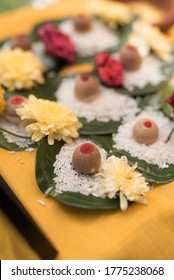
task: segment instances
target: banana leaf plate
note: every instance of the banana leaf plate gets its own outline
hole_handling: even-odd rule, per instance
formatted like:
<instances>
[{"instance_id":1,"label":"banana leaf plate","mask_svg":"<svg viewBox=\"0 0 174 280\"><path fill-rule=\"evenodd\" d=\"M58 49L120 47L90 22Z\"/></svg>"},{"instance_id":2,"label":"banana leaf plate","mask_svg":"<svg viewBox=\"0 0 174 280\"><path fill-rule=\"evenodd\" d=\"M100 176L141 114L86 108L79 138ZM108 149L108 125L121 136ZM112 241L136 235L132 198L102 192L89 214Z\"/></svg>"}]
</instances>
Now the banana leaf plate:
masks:
<instances>
[{"instance_id":1,"label":"banana leaf plate","mask_svg":"<svg viewBox=\"0 0 174 280\"><path fill-rule=\"evenodd\" d=\"M115 31L119 38L118 43L116 43L114 47L101 50L103 51L101 52L108 52L112 53L118 51L126 42L128 38L128 37L132 31L132 25L136 18L134 15L131 20L128 24L124 25L120 25L117 27L115 27ZM39 40L37 33L38 29L45 24L49 22L57 26L64 21L74 19L71 17L67 18L65 18L57 20L50 20L44 21L35 26L31 34L32 39L35 41ZM79 53L77 53L76 59L75 63L85 63L93 60L93 58L96 53L95 52L91 55L84 56ZM94 17L101 21L103 20L96 17Z\"/></svg>"},{"instance_id":2,"label":"banana leaf plate","mask_svg":"<svg viewBox=\"0 0 174 280\"><path fill-rule=\"evenodd\" d=\"M149 83L143 87L141 88L135 87L131 90L130 90L127 88L123 86L125 85L115 88L114 89L119 92L127 95L136 97L137 96L142 96L149 95L155 92L161 88L173 77L174 73L174 64L172 63L164 63L161 68L161 72L164 76L164 77L160 82L160 83L153 85ZM95 72L94 74L98 76ZM103 85L107 86L106 84Z\"/></svg>"},{"instance_id":3,"label":"banana leaf plate","mask_svg":"<svg viewBox=\"0 0 174 280\"><path fill-rule=\"evenodd\" d=\"M108 122L104 122L96 120L96 119L92 121L88 121L83 117L79 117L77 116L82 124L83 124L83 126L79 131L80 134L83 135L94 135L92 134L99 135L103 135L110 134L116 132L121 123L122 119L120 118L118 121L110 120ZM59 83L57 87L58 90L59 86L65 77L62 78L57 78L59 79ZM77 76L73 74L67 78L74 78ZM59 101L59 99L57 96L57 101ZM66 108L66 105L65 106Z\"/></svg>"},{"instance_id":4,"label":"banana leaf plate","mask_svg":"<svg viewBox=\"0 0 174 280\"><path fill-rule=\"evenodd\" d=\"M2 130L1 132L1 127L0 130L0 147L10 151L24 151L28 148L35 148L38 146L33 142L26 147L22 147L18 146L15 142L13 143L9 143L4 136Z\"/></svg>"},{"instance_id":5,"label":"banana leaf plate","mask_svg":"<svg viewBox=\"0 0 174 280\"><path fill-rule=\"evenodd\" d=\"M40 144L37 150L36 159L36 165L35 169L36 177L37 182L42 192L45 193L50 186L53 190L48 194L58 201L66 205L74 207L88 209L105 210L118 209L120 208L119 204L119 200L106 198L105 199L101 198L95 197L91 195L88 196L80 194L81 193L66 192L59 194L55 191L54 174L54 169L53 165L56 159L56 156L59 152L61 148L64 144L63 142L57 142L52 146L48 145L47 139L43 139Z\"/></svg>"},{"instance_id":6,"label":"banana leaf plate","mask_svg":"<svg viewBox=\"0 0 174 280\"><path fill-rule=\"evenodd\" d=\"M143 160L139 160L139 159L134 157L129 153L123 150L118 150L115 148L113 148L114 143L112 139L112 135L108 135L102 136L92 135L94 136L91 136L92 141L102 147L109 153L108 156L113 155L120 157L124 155L128 158L128 161L131 166L132 165L137 162L138 164L137 170L141 173L142 173L145 178L149 183L154 184L159 184L168 183L174 180L174 165L170 164L168 168L166 168L162 169L155 165L147 163L147 162Z\"/></svg>"},{"instance_id":7,"label":"banana leaf plate","mask_svg":"<svg viewBox=\"0 0 174 280\"><path fill-rule=\"evenodd\" d=\"M37 87L27 90L16 90L12 91L6 90L6 92L5 96L7 99L15 95L21 95L25 97L27 97L31 94L36 96L37 98L53 100L54 102L56 99L54 95L54 94L56 90L59 85L60 81L59 77L56 75L55 75L52 77L48 76L50 75L48 73L45 77L45 81L44 84L36 86Z\"/></svg>"}]
</instances>

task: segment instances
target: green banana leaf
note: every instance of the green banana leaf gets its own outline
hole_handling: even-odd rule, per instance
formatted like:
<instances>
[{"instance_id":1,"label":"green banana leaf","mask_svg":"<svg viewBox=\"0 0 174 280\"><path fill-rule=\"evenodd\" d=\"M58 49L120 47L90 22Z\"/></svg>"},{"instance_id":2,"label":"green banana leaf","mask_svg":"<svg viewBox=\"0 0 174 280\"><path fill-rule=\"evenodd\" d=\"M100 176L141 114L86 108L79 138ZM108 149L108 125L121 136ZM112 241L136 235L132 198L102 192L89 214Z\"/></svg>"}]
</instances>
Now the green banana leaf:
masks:
<instances>
[{"instance_id":1,"label":"green banana leaf","mask_svg":"<svg viewBox=\"0 0 174 280\"><path fill-rule=\"evenodd\" d=\"M39 187L43 193L50 187L54 189L48 194L52 197L58 201L66 205L79 208L90 209L96 209L100 210L105 209L119 209L119 200L106 198L104 199L95 197L91 195L87 196L83 195L79 193L66 192L59 194L55 191L54 174L54 169L53 165L56 159L56 156L59 152L61 148L64 144L63 142L57 142L57 140L53 146L48 145L46 138L41 141L37 150L36 159L35 171L37 183L38 183Z\"/></svg>"},{"instance_id":2,"label":"green banana leaf","mask_svg":"<svg viewBox=\"0 0 174 280\"><path fill-rule=\"evenodd\" d=\"M132 31L132 25L134 21L137 17L133 16L130 22L131 23L129 23L125 25L119 25L119 26L115 28L115 32L118 34L119 38L118 44L117 42L115 46L116 47L111 48L105 49L104 48L102 52L108 52L113 53L119 50L126 42L128 38L128 37ZM35 26L31 34L32 39L35 41L39 40L37 33L38 29L45 24L49 22L58 26L61 22L71 19L72 19L70 16L69 18L65 18L58 20L50 20L44 21ZM83 56L81 54L77 53L76 59L76 63L84 63L92 61L95 54L95 52L93 55ZM98 18L98 20L102 21L103 20Z\"/></svg>"},{"instance_id":3,"label":"green banana leaf","mask_svg":"<svg viewBox=\"0 0 174 280\"><path fill-rule=\"evenodd\" d=\"M59 76L49 77L49 75L46 75L45 78L45 83L34 88L29 90L22 90L8 91L7 89L5 96L7 99L15 95L21 95L25 97L27 97L31 94L35 95L37 98L53 100L54 102L56 99L54 95L54 94L59 85L60 81Z\"/></svg>"},{"instance_id":4,"label":"green banana leaf","mask_svg":"<svg viewBox=\"0 0 174 280\"><path fill-rule=\"evenodd\" d=\"M89 122L87 122L85 118L81 118L79 119L83 126L79 132L82 135L94 135L94 134L98 135L102 135L109 134L117 132L119 125L120 127L121 121L115 121L111 120L106 123L107 122L100 122L96 120Z\"/></svg>"},{"instance_id":5,"label":"green banana leaf","mask_svg":"<svg viewBox=\"0 0 174 280\"><path fill-rule=\"evenodd\" d=\"M0 131L0 147L6 149L10 151L25 151L27 149L26 147L24 148L19 147L17 144L13 143L9 143L5 138L1 130ZM30 147L31 148L36 148L36 144L34 143L32 143L28 148Z\"/></svg>"},{"instance_id":6,"label":"green banana leaf","mask_svg":"<svg viewBox=\"0 0 174 280\"><path fill-rule=\"evenodd\" d=\"M114 143L111 135L103 136L98 136L94 135L96 136L91 136L92 141L98 145L102 147L108 152L109 152L108 156L114 155L118 157L125 155L128 159L129 164L132 165L137 161L138 165L137 170L141 173L142 173L145 178L149 183L153 184L157 184L168 183L174 180L174 165L172 164L167 168L162 169L155 165L147 163L147 162L143 160L139 160L139 159L132 156L127 152L123 150L116 150L118 149L112 147Z\"/></svg>"}]
</instances>

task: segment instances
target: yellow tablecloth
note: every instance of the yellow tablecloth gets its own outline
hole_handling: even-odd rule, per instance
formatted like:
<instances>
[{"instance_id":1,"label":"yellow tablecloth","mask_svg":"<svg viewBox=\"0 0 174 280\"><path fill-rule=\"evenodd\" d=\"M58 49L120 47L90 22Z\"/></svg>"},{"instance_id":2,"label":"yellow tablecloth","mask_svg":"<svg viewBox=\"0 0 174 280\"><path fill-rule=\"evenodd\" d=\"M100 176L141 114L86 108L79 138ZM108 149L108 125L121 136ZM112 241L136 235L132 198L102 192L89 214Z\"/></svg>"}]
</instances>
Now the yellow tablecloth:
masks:
<instances>
[{"instance_id":1,"label":"yellow tablecloth","mask_svg":"<svg viewBox=\"0 0 174 280\"><path fill-rule=\"evenodd\" d=\"M149 202L149 206L144 206L137 204L131 205L127 212L115 211L89 211L76 209L64 206L51 198L44 198L45 206L41 206L37 201L43 196L36 182L34 169L35 163L35 152L30 153L22 152L10 154L5 149L0 149L0 173L23 204L39 226L52 242L59 252L58 258L61 259L152 259L174 259L174 183L169 184L156 187L147 195ZM24 9L4 14L0 18L0 27L4 26L0 33L1 38L22 32L28 32L33 24L47 18L63 16L68 16L84 10L84 4L87 2L78 0L72 2L68 0L65 0L56 5L50 6L47 10L35 11L29 8ZM22 164L17 160L18 155L25 162ZM1 246L7 246L2 241Z\"/></svg>"}]
</instances>

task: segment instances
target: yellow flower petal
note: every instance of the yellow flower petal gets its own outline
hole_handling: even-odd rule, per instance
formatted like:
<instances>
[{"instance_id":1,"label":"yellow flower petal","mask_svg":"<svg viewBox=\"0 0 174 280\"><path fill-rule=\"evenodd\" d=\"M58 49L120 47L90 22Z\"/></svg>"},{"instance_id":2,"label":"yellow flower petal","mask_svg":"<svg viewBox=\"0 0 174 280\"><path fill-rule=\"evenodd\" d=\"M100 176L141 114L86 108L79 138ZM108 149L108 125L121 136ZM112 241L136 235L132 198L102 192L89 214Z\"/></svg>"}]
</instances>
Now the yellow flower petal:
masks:
<instances>
[{"instance_id":1,"label":"yellow flower petal","mask_svg":"<svg viewBox=\"0 0 174 280\"><path fill-rule=\"evenodd\" d=\"M3 86L8 88L9 90L22 89L29 89L35 86L35 85L44 83L43 73L45 69L43 65L37 57L30 51L24 51L21 49L15 49L13 50L5 51L0 53L0 82Z\"/></svg>"},{"instance_id":2,"label":"yellow flower petal","mask_svg":"<svg viewBox=\"0 0 174 280\"><path fill-rule=\"evenodd\" d=\"M49 145L54 145L54 140L59 140L57 141L63 140L68 143L72 143L72 138L77 138L79 135L77 130L83 125L78 121L77 117L73 115L70 111L60 104L58 103L47 100L39 99L32 95L30 95L27 102L23 104L23 106L17 109L16 112L22 120L22 124L26 124L26 131L34 134L33 135L32 140L36 142L40 141L43 137L48 136L48 141Z\"/></svg>"},{"instance_id":3,"label":"yellow flower petal","mask_svg":"<svg viewBox=\"0 0 174 280\"><path fill-rule=\"evenodd\" d=\"M5 108L6 103L4 97L4 91L2 87L0 85L0 116L3 115Z\"/></svg>"},{"instance_id":4,"label":"yellow flower petal","mask_svg":"<svg viewBox=\"0 0 174 280\"><path fill-rule=\"evenodd\" d=\"M150 190L146 182L144 177L140 173L136 171L137 164L130 166L126 157L124 156L120 157L112 156L107 159L107 161L102 163L101 169L100 173L96 175L96 181L98 181L101 186L98 190L99 194L103 194L107 195L111 199L115 197L118 193L120 197L120 206L122 210L126 210L128 206L127 201L133 201L143 203L145 204L147 202L144 198L145 193Z\"/></svg>"}]
</instances>

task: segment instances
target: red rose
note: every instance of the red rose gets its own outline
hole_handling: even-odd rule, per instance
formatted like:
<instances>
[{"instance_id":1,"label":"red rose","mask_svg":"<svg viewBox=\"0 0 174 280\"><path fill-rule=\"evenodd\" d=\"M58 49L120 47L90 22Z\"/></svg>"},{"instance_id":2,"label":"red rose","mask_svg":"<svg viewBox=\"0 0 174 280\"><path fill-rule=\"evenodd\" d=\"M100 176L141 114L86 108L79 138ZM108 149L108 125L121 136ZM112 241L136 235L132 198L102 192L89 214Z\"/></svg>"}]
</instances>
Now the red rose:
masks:
<instances>
[{"instance_id":1,"label":"red rose","mask_svg":"<svg viewBox=\"0 0 174 280\"><path fill-rule=\"evenodd\" d=\"M49 23L48 23L43 26L44 27L39 28L38 33L38 35L45 45L46 52L50 55L56 58L61 59L68 63L73 63L75 60L76 51L75 48L74 44L73 44L68 36L61 32L53 25Z\"/></svg>"},{"instance_id":2,"label":"red rose","mask_svg":"<svg viewBox=\"0 0 174 280\"><path fill-rule=\"evenodd\" d=\"M123 84L123 68L121 63L115 59L110 56L112 55L105 53L101 54L98 54L95 58L96 66L96 70L100 78L103 83L110 87L115 87L122 86Z\"/></svg>"}]
</instances>

